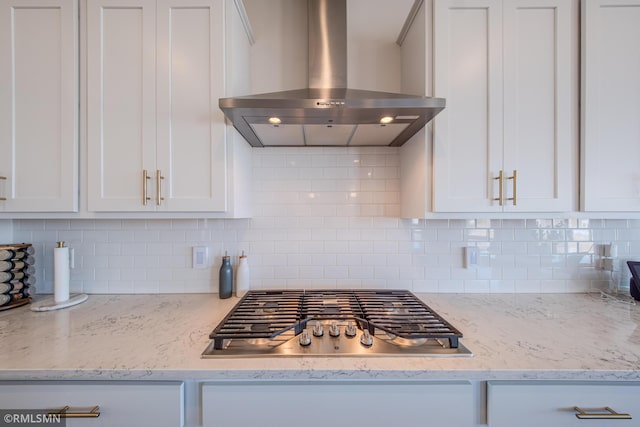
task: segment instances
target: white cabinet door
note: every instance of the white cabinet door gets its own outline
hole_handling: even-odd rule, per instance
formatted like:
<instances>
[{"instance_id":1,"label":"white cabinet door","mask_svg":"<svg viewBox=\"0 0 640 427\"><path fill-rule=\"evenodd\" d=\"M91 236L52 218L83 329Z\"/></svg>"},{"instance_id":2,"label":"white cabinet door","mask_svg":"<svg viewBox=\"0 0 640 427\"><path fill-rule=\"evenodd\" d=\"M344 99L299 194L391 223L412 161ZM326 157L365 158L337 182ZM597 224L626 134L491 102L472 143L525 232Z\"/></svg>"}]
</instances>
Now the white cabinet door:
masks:
<instances>
[{"instance_id":1,"label":"white cabinet door","mask_svg":"<svg viewBox=\"0 0 640 427\"><path fill-rule=\"evenodd\" d=\"M157 102L157 169L163 174L160 209L170 211L226 211L227 170L224 116L218 106L218 99L224 96L224 3L219 0L158 0L157 41L158 45L157 68L158 85Z\"/></svg>"},{"instance_id":2,"label":"white cabinet door","mask_svg":"<svg viewBox=\"0 0 640 427\"><path fill-rule=\"evenodd\" d=\"M640 412L638 408L638 396L640 396L640 383L609 383L530 381L489 381L487 394L488 410L487 414L489 427L541 427L563 427L593 425L599 427L610 427L639 426ZM631 415L631 419L616 419L609 413L610 419L578 419L576 406L588 414L598 413L607 415L606 406L618 413Z\"/></svg>"},{"instance_id":3,"label":"white cabinet door","mask_svg":"<svg viewBox=\"0 0 640 427\"><path fill-rule=\"evenodd\" d=\"M579 39L578 20L578 2L570 0L510 0L504 2L503 16L504 30L504 155L503 170L510 178L516 170L516 178L505 181L504 198L514 198L514 184L516 201L506 200L504 204L505 211L540 211L557 212L576 211L578 207L578 160L579 156L578 123L578 43Z\"/></svg>"},{"instance_id":4,"label":"white cabinet door","mask_svg":"<svg viewBox=\"0 0 640 427\"><path fill-rule=\"evenodd\" d=\"M576 0L435 0L434 19L434 96L447 98L447 107L434 120L434 212L568 211L576 210L578 139L577 133L578 31L578 5Z\"/></svg>"},{"instance_id":5,"label":"white cabinet door","mask_svg":"<svg viewBox=\"0 0 640 427\"><path fill-rule=\"evenodd\" d=\"M582 211L640 211L640 105L640 23L640 0L583 0L582 5L582 39L583 43L582 68Z\"/></svg>"},{"instance_id":6,"label":"white cabinet door","mask_svg":"<svg viewBox=\"0 0 640 427\"><path fill-rule=\"evenodd\" d=\"M156 78L155 1L141 0L87 0L87 51L88 189L88 210L93 211L120 211L151 210L155 208L154 200L143 201L143 187L147 187L149 198L153 195L156 166ZM142 175L145 169L154 179L143 180Z\"/></svg>"},{"instance_id":7,"label":"white cabinet door","mask_svg":"<svg viewBox=\"0 0 640 427\"><path fill-rule=\"evenodd\" d=\"M493 201L498 187L493 179L502 168L503 126L502 122L503 100L502 77L502 25L501 0L434 0L434 96L446 98L447 106L434 120L434 191L433 210L439 212L500 212L503 208Z\"/></svg>"},{"instance_id":8,"label":"white cabinet door","mask_svg":"<svg viewBox=\"0 0 640 427\"><path fill-rule=\"evenodd\" d=\"M180 427L184 425L184 387L182 382L96 382L70 381L28 382L0 382L0 409L8 410L15 409L33 409L44 410L59 409L65 406L73 408L82 408L85 413L89 407L99 406L100 415L96 418L88 418L66 419L66 426L71 427L139 427L143 426L166 427Z\"/></svg>"},{"instance_id":9,"label":"white cabinet door","mask_svg":"<svg viewBox=\"0 0 640 427\"><path fill-rule=\"evenodd\" d=\"M366 381L323 381L283 382L271 381L249 382L221 382L206 383L202 387L203 427L240 427L266 425L285 427L324 427L329 426L344 427L358 425L372 427L407 426L415 427L426 426L467 427L473 425L475 413L472 385L467 381L433 382L410 381L400 382Z\"/></svg>"},{"instance_id":10,"label":"white cabinet door","mask_svg":"<svg viewBox=\"0 0 640 427\"><path fill-rule=\"evenodd\" d=\"M76 0L3 0L0 4L0 178L0 211L13 212L72 212L78 209L78 8Z\"/></svg>"},{"instance_id":11,"label":"white cabinet door","mask_svg":"<svg viewBox=\"0 0 640 427\"><path fill-rule=\"evenodd\" d=\"M224 117L218 107L218 98L224 95L224 2L217 0L89 0L87 16L88 52L88 210L93 211L127 211L220 212L227 210L227 160Z\"/></svg>"}]
</instances>

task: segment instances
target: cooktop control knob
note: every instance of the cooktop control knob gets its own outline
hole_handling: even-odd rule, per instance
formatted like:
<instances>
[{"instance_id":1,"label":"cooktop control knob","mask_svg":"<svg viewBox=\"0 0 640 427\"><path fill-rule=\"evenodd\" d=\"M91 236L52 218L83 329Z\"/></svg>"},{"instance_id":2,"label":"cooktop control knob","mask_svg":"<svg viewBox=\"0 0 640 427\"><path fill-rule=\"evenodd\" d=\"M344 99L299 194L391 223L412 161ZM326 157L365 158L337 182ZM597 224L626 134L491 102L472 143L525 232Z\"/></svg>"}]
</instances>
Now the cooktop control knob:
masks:
<instances>
[{"instance_id":1,"label":"cooktop control knob","mask_svg":"<svg viewBox=\"0 0 640 427\"><path fill-rule=\"evenodd\" d=\"M324 336L322 335L324 334L323 325L318 321L316 321L313 327L312 334L313 332L313 336L318 337Z\"/></svg>"},{"instance_id":2,"label":"cooktop control knob","mask_svg":"<svg viewBox=\"0 0 640 427\"><path fill-rule=\"evenodd\" d=\"M365 329L362 334L360 338L360 342L363 346L367 347L371 347L373 344L373 338L370 333L367 329Z\"/></svg>"},{"instance_id":3,"label":"cooktop control knob","mask_svg":"<svg viewBox=\"0 0 640 427\"><path fill-rule=\"evenodd\" d=\"M345 328L345 335L350 338L352 338L356 336L357 331L355 326L353 322L350 321Z\"/></svg>"},{"instance_id":4,"label":"cooktop control knob","mask_svg":"<svg viewBox=\"0 0 640 427\"><path fill-rule=\"evenodd\" d=\"M336 322L334 321L332 322L331 323L329 329L329 335L332 337L338 337L340 334L340 329Z\"/></svg>"},{"instance_id":5,"label":"cooktop control knob","mask_svg":"<svg viewBox=\"0 0 640 427\"><path fill-rule=\"evenodd\" d=\"M299 344L304 347L309 346L311 343L311 337L308 332L307 330L303 330L299 338Z\"/></svg>"}]
</instances>

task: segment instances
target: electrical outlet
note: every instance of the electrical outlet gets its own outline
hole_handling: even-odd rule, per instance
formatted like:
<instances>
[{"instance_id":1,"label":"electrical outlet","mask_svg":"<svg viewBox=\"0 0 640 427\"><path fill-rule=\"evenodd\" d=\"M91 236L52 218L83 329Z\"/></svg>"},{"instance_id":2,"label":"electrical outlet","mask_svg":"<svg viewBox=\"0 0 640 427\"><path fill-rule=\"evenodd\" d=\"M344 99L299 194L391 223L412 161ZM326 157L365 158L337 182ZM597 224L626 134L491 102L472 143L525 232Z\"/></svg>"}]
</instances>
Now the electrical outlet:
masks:
<instances>
[{"instance_id":1,"label":"electrical outlet","mask_svg":"<svg viewBox=\"0 0 640 427\"><path fill-rule=\"evenodd\" d=\"M465 247L464 249L465 263L465 268L473 268L478 266L479 249L476 247Z\"/></svg>"},{"instance_id":2,"label":"electrical outlet","mask_svg":"<svg viewBox=\"0 0 640 427\"><path fill-rule=\"evenodd\" d=\"M209 248L200 246L200 247L197 246L192 248L193 249L192 254L193 252L192 261L192 268L197 269L203 269L207 267L208 249Z\"/></svg>"},{"instance_id":3,"label":"electrical outlet","mask_svg":"<svg viewBox=\"0 0 640 427\"><path fill-rule=\"evenodd\" d=\"M612 243L599 244L597 253L599 254L599 258L596 262L596 268L602 270L609 271L613 272L615 268L615 261L618 255L618 250L616 245Z\"/></svg>"},{"instance_id":4,"label":"electrical outlet","mask_svg":"<svg viewBox=\"0 0 640 427\"><path fill-rule=\"evenodd\" d=\"M609 257L610 258L603 258L602 261L601 265L603 270L609 271L613 271L614 269L614 259Z\"/></svg>"}]
</instances>

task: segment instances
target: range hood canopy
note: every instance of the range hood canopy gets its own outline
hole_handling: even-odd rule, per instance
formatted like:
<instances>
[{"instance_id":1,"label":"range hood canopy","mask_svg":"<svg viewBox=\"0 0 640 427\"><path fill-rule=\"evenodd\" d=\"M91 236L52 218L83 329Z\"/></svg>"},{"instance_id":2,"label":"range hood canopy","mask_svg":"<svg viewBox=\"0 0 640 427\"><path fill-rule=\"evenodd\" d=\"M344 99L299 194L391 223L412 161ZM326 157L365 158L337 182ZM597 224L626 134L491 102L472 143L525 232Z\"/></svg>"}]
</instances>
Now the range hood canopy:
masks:
<instances>
[{"instance_id":1,"label":"range hood canopy","mask_svg":"<svg viewBox=\"0 0 640 427\"><path fill-rule=\"evenodd\" d=\"M308 0L309 32L309 88L221 99L219 103L220 108L244 138L254 147L279 146L401 146L445 107L445 99L383 92L350 89L346 87L346 0Z\"/></svg>"}]
</instances>

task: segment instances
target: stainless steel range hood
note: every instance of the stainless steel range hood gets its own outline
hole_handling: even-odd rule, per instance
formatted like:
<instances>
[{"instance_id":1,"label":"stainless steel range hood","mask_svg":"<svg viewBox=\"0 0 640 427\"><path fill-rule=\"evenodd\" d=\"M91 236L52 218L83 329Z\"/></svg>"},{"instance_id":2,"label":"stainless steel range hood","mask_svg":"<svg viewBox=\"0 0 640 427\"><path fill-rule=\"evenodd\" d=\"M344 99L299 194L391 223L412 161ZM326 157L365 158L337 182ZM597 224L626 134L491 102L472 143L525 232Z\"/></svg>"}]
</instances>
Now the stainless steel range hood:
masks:
<instances>
[{"instance_id":1,"label":"stainless steel range hood","mask_svg":"<svg viewBox=\"0 0 640 427\"><path fill-rule=\"evenodd\" d=\"M367 91L347 88L346 33L346 0L308 0L309 56L309 88L247 96L219 99L219 106L234 126L251 145L256 147L297 146L401 146L445 107L445 99L383 92Z\"/></svg>"}]
</instances>

